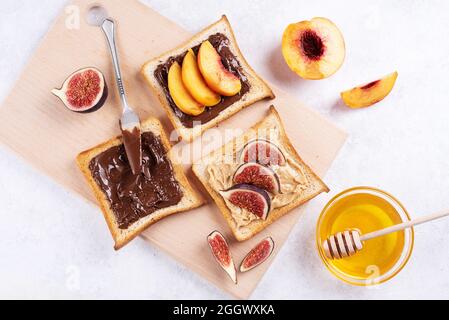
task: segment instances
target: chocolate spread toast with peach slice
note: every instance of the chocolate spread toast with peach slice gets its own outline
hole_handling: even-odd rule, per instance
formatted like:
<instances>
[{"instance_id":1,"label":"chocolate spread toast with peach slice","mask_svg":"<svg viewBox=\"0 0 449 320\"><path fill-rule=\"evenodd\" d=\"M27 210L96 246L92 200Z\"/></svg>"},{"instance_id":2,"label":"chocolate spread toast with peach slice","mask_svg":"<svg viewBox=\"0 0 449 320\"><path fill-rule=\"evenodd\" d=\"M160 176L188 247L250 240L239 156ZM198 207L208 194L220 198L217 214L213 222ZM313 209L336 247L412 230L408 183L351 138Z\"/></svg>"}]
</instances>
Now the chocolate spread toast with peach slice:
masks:
<instances>
[{"instance_id":1,"label":"chocolate spread toast with peach slice","mask_svg":"<svg viewBox=\"0 0 449 320\"><path fill-rule=\"evenodd\" d=\"M147 62L142 68L141 72L149 85L154 91L182 139L190 141L202 134L206 130L215 126L220 122L230 117L245 107L265 98L274 98L273 92L248 64L240 51L228 20L225 15L220 20L197 34L188 41L177 48Z\"/></svg>"}]
</instances>

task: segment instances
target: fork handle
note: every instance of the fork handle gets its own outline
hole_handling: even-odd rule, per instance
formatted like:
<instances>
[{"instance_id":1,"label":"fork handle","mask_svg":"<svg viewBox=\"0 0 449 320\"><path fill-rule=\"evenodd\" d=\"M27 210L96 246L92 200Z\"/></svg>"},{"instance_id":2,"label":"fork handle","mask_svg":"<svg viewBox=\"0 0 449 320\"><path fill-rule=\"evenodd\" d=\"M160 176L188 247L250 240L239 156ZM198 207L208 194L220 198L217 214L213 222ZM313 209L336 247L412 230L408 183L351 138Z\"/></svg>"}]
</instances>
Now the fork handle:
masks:
<instances>
[{"instance_id":1,"label":"fork handle","mask_svg":"<svg viewBox=\"0 0 449 320\"><path fill-rule=\"evenodd\" d=\"M122 111L126 112L128 108L129 109L126 96L125 91L122 80L121 72L117 50L115 36L115 22L109 18L104 20L101 27L106 37L112 58L117 86L124 110Z\"/></svg>"}]
</instances>

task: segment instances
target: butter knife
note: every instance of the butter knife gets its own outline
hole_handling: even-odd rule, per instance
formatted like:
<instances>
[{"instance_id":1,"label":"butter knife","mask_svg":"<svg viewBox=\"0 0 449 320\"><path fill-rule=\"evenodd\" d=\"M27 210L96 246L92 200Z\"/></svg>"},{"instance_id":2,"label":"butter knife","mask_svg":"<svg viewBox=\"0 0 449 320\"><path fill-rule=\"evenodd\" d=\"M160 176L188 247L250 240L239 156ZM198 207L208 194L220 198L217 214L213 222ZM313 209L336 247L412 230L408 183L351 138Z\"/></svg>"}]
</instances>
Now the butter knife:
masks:
<instances>
[{"instance_id":1,"label":"butter knife","mask_svg":"<svg viewBox=\"0 0 449 320\"><path fill-rule=\"evenodd\" d=\"M123 108L123 113L119 122L121 128L126 154L133 174L140 174L141 170L142 160L141 133L140 120L138 116L128 104L123 84L116 45L115 34L115 22L109 18L103 21L101 27L106 37L111 54L114 68L116 81Z\"/></svg>"}]
</instances>

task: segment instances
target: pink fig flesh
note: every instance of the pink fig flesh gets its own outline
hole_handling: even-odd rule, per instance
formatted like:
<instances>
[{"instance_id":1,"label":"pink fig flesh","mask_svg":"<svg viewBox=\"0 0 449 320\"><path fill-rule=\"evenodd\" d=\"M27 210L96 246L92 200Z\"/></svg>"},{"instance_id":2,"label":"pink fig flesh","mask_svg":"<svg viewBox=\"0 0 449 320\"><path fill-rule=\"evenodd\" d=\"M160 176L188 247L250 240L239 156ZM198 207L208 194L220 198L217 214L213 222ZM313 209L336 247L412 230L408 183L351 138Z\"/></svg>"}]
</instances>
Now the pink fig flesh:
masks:
<instances>
[{"instance_id":1,"label":"pink fig flesh","mask_svg":"<svg viewBox=\"0 0 449 320\"><path fill-rule=\"evenodd\" d=\"M104 76L97 68L89 67L77 71L71 74L64 82L64 83L60 89L53 89L52 93L60 99L68 109L75 112L84 113L92 112L99 109L100 107L104 105L108 95L108 90Z\"/></svg>"},{"instance_id":2,"label":"pink fig flesh","mask_svg":"<svg viewBox=\"0 0 449 320\"><path fill-rule=\"evenodd\" d=\"M248 254L243 260L240 266L240 271L245 272L250 270L258 266L268 259L274 251L274 241L271 237L267 237L256 245Z\"/></svg>"},{"instance_id":3,"label":"pink fig flesh","mask_svg":"<svg viewBox=\"0 0 449 320\"><path fill-rule=\"evenodd\" d=\"M264 220L266 219L270 210L271 204L271 199L268 194L265 190L253 185L249 184L238 184L221 193L225 198L234 205L244 209Z\"/></svg>"},{"instance_id":4,"label":"pink fig flesh","mask_svg":"<svg viewBox=\"0 0 449 320\"><path fill-rule=\"evenodd\" d=\"M237 280L236 269L230 251L229 246L226 240L222 234L218 231L214 231L206 238L212 253L216 261L221 267L228 275L235 284L237 284Z\"/></svg>"},{"instance_id":5,"label":"pink fig flesh","mask_svg":"<svg viewBox=\"0 0 449 320\"><path fill-rule=\"evenodd\" d=\"M263 165L284 165L286 161L284 155L280 149L274 144L267 140L261 139L256 139L246 144L242 150L241 155L241 161L246 163L249 162L256 162Z\"/></svg>"},{"instance_id":6,"label":"pink fig flesh","mask_svg":"<svg viewBox=\"0 0 449 320\"><path fill-rule=\"evenodd\" d=\"M280 182L278 177L274 171L270 168L257 163L245 163L238 168L235 173L233 179L235 183L240 184L251 184L268 191L274 194L280 193Z\"/></svg>"}]
</instances>

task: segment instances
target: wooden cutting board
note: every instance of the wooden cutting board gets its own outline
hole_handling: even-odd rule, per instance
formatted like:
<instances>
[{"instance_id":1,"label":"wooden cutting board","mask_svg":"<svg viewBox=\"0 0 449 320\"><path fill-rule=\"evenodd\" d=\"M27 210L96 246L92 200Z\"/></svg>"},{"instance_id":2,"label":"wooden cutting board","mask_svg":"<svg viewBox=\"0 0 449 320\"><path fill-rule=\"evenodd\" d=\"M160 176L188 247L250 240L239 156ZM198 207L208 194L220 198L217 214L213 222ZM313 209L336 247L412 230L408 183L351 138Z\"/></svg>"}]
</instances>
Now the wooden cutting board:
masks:
<instances>
[{"instance_id":1,"label":"wooden cutting board","mask_svg":"<svg viewBox=\"0 0 449 320\"><path fill-rule=\"evenodd\" d=\"M142 119L151 115L160 118L169 133L172 128L164 112L139 75L140 68L147 60L173 48L189 38L191 34L136 0L77 0L65 8L41 43L1 108L0 141L39 170L62 185L94 203L95 199L76 166L75 158L78 153L114 136L119 134L118 120L121 113L121 107L116 93L110 57L103 34L99 29L85 24L84 14L93 3L103 5L118 23L118 42L123 74L131 105L136 107ZM225 221L211 200L205 194L208 204L198 209L169 217L151 227L143 233L143 237L222 289L239 298L248 298L269 267L269 262L245 274L239 275L239 285L234 285L216 264L210 253L205 238L212 230L217 229L225 233L230 241L232 253L237 264L258 241L269 234L276 240L275 254L279 251L298 218L305 211L305 206L294 210L254 238L242 243L234 242ZM275 104L283 119L290 138L302 157L319 175L323 176L335 158L346 137L345 133L318 114L275 87L277 99L256 103L219 125L220 133L227 128L246 129L263 118L270 104ZM50 90L61 85L67 75L75 70L88 66L95 66L104 71L110 89L110 96L103 108L93 114L77 114L66 110L57 98L50 94ZM206 132L203 141L202 153L206 154L222 144ZM186 164L186 171L193 184L200 190L205 193L190 171L190 164ZM199 148L199 139L191 145L177 144L176 149ZM213 22L220 17L209 17L205 25Z\"/></svg>"}]
</instances>

